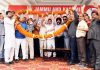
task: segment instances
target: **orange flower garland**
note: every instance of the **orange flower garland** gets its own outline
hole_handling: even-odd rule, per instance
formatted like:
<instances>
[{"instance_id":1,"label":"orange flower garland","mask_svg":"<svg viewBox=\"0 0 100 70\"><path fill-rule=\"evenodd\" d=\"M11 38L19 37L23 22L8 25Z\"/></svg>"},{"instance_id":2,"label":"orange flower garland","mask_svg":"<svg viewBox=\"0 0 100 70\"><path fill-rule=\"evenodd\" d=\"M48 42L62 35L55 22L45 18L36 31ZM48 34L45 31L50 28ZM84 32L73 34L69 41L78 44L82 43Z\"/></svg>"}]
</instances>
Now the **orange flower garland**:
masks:
<instances>
[{"instance_id":1,"label":"orange flower garland","mask_svg":"<svg viewBox=\"0 0 100 70\"><path fill-rule=\"evenodd\" d=\"M38 11L28 10L17 10L16 13L17 14L21 15L19 14L25 14L25 13L33 15L36 14L38 14L40 17L45 16L49 14L54 14L52 15L57 14L61 15L66 13L66 11L59 11L49 12L47 13Z\"/></svg>"},{"instance_id":2,"label":"orange flower garland","mask_svg":"<svg viewBox=\"0 0 100 70\"><path fill-rule=\"evenodd\" d=\"M41 35L36 35L29 32L25 30L20 26L22 25L17 25L16 27L19 32L28 37L35 38L48 38L59 35L59 34L63 32L69 24L70 24L71 20L69 20L65 23L67 24L61 25L63 26L51 34L42 35L40 34Z\"/></svg>"},{"instance_id":3,"label":"orange flower garland","mask_svg":"<svg viewBox=\"0 0 100 70\"><path fill-rule=\"evenodd\" d=\"M23 29L19 23L17 26L16 24L16 29L21 33L26 36L30 37L34 37L35 36L31 33Z\"/></svg>"}]
</instances>

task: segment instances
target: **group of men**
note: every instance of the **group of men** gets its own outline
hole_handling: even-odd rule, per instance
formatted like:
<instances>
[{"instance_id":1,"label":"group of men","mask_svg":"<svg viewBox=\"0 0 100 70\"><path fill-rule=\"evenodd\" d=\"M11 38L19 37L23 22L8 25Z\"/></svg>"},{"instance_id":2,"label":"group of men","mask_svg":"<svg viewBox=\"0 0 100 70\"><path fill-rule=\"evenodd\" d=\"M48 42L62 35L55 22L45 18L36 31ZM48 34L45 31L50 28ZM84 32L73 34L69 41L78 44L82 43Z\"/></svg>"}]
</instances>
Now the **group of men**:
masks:
<instances>
[{"instance_id":1,"label":"group of men","mask_svg":"<svg viewBox=\"0 0 100 70\"><path fill-rule=\"evenodd\" d=\"M64 17L59 16L55 17L53 15L49 15L49 16L45 18L45 22L43 18L42 18L37 21L32 19L32 18L21 17L17 17L17 21L15 20L16 18L15 13L11 11L7 11L6 13L6 17L4 18L2 13L0 13L0 60L1 62L4 58L4 62L7 64L11 64L13 63L13 59L14 57L15 61L19 61L19 59L18 54L20 53L19 50L20 44L21 46L22 52L23 58L21 59L26 60L29 58L28 54L30 54L30 59L34 60L34 43L35 45L33 38L26 37L25 35L21 34L19 30L16 29L16 25L19 25L19 23L22 27L23 28L29 32L34 33L35 28L37 31L38 29L38 34L51 34L58 29L65 23L67 22L69 18L71 18L72 20L70 24L65 30L64 32L59 35L58 36L45 39L46 38L41 38L39 39L40 45L40 56L43 57L43 48L50 49L60 48L64 48L64 47L69 49L72 51L68 54L67 55L67 62L71 65L78 63L79 66L82 67L92 67L96 70L100 70L100 51L99 53L100 45L100 11L99 7L95 7L97 8L97 11L92 11L91 15L92 17L92 19L90 19L87 13L82 13L78 15L76 11L76 8L71 9L68 14L69 16L70 17L68 18L66 14L62 16ZM50 57L52 56L55 57L57 56L58 57L62 55L61 52L55 52L54 51L53 56L51 52L47 52L46 51L45 56ZM4 50L3 48L4 46ZM29 52L31 53L28 53Z\"/></svg>"}]
</instances>

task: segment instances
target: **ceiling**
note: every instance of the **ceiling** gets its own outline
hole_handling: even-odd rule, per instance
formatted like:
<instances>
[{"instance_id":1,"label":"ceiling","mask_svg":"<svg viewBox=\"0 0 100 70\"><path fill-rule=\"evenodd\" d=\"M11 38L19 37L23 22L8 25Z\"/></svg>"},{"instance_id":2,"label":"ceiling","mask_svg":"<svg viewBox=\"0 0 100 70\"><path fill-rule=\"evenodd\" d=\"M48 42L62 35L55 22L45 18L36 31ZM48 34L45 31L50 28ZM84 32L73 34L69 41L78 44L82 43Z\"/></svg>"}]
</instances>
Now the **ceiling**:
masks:
<instances>
[{"instance_id":1,"label":"ceiling","mask_svg":"<svg viewBox=\"0 0 100 70\"><path fill-rule=\"evenodd\" d=\"M100 2L97 2L100 0L0 0L0 9L5 9L9 6L7 5L72 5L79 4L77 5L82 4L86 1L87 1L89 2L85 2L89 4L90 3L94 1L98 3L100 3Z\"/></svg>"},{"instance_id":2,"label":"ceiling","mask_svg":"<svg viewBox=\"0 0 100 70\"><path fill-rule=\"evenodd\" d=\"M66 5L79 4L85 1L92 1L90 0L1 0L0 3L0 4L5 5L6 4L19 5Z\"/></svg>"}]
</instances>

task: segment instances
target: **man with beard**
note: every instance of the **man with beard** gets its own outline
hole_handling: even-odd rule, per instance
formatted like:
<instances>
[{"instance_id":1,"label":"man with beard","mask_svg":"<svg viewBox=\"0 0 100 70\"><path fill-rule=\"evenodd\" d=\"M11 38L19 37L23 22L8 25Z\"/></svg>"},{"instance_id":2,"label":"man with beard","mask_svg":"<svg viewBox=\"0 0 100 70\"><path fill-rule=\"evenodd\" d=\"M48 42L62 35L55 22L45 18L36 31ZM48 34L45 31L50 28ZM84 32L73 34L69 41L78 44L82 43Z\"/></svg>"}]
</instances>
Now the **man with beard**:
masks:
<instances>
[{"instance_id":1,"label":"man with beard","mask_svg":"<svg viewBox=\"0 0 100 70\"><path fill-rule=\"evenodd\" d=\"M5 62L7 64L12 64L13 60L14 53L15 43L15 30L14 25L15 19L13 19L13 13L11 11L7 11L6 13L7 17L5 18L4 19L5 35L5 43L4 47L5 51L4 50Z\"/></svg>"},{"instance_id":2,"label":"man with beard","mask_svg":"<svg viewBox=\"0 0 100 70\"><path fill-rule=\"evenodd\" d=\"M55 44L56 48L64 48L64 37L62 32L61 34L55 37ZM56 23L55 30L59 30L57 29L61 28L62 24L62 20L59 16L57 19L56 17ZM56 55L57 53L57 57L63 57L63 52L57 51ZM61 56L61 54L62 54L62 55Z\"/></svg>"},{"instance_id":3,"label":"man with beard","mask_svg":"<svg viewBox=\"0 0 100 70\"><path fill-rule=\"evenodd\" d=\"M90 55L91 55L92 59L90 58L91 59L91 63L90 63L92 68L93 67L95 70L100 70L100 10L99 7L97 6L97 4L94 5L97 8L97 11L93 11L91 15L92 15L92 18L93 19L91 24L89 28L89 31L88 31L88 38L90 43L89 49L90 48L90 53L91 53ZM97 12L97 11L99 11Z\"/></svg>"}]
</instances>

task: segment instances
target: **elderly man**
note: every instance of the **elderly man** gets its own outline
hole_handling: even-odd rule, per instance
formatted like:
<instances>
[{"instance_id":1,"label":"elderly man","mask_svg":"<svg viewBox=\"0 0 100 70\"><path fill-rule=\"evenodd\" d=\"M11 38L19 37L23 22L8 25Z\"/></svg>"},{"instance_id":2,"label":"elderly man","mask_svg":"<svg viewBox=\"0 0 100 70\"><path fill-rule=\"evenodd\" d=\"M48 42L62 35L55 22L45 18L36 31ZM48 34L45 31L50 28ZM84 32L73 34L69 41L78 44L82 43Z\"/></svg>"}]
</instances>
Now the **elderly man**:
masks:
<instances>
[{"instance_id":1,"label":"elderly man","mask_svg":"<svg viewBox=\"0 0 100 70\"><path fill-rule=\"evenodd\" d=\"M82 67L86 66L86 40L85 42L86 33L88 30L88 26L84 19L84 18L83 14L80 14L79 17L79 23L77 27L76 33L77 41L78 53L79 61L80 61L79 65Z\"/></svg>"}]
</instances>

